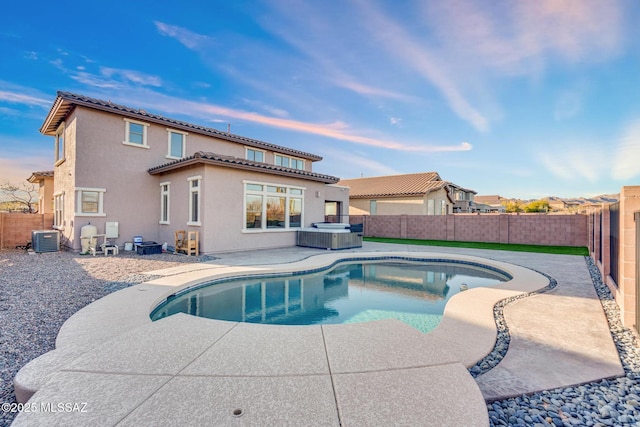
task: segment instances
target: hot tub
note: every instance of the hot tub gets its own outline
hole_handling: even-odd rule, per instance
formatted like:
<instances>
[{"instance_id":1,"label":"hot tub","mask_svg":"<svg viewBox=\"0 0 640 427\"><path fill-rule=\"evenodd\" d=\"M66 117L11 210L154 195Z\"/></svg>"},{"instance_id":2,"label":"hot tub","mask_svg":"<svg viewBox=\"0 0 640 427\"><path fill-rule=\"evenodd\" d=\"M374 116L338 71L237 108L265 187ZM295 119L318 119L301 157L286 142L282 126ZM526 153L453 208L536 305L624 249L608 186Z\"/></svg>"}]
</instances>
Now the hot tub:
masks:
<instances>
[{"instance_id":1,"label":"hot tub","mask_svg":"<svg viewBox=\"0 0 640 427\"><path fill-rule=\"evenodd\" d=\"M297 245L303 247L309 247L333 250L355 248L362 247L362 233L351 230L350 225L341 223L317 223L314 227L298 230L297 235Z\"/></svg>"}]
</instances>

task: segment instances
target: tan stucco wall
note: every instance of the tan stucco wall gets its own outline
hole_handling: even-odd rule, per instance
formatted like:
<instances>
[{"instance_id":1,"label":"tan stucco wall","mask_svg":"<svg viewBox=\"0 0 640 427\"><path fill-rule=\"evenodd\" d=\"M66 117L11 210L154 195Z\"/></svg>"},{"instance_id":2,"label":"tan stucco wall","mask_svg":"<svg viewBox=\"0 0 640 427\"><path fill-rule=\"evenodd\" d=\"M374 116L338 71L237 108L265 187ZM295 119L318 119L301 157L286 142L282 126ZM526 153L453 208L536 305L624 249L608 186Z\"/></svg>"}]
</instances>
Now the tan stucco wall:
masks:
<instances>
[{"instance_id":1,"label":"tan stucco wall","mask_svg":"<svg viewBox=\"0 0 640 427\"><path fill-rule=\"evenodd\" d=\"M211 165L207 165L174 172L157 176L157 187L155 205L160 206L160 182L170 183L170 225L158 225L157 241L174 245L174 231L181 229L199 232L200 250L206 253L249 249L282 247L295 245L296 229L278 230L244 231L244 181L253 181L267 184L300 186L304 188L304 201L303 226L308 226L314 222L324 221L324 200L340 200L346 205L349 193L345 189L319 183L256 172L247 171ZM188 226L188 177L202 175L201 190L201 226Z\"/></svg>"},{"instance_id":2,"label":"tan stucco wall","mask_svg":"<svg viewBox=\"0 0 640 427\"><path fill-rule=\"evenodd\" d=\"M76 113L74 110L65 122L65 134L64 160L56 163L54 167L54 195L64 193L64 216L62 225L59 229L61 233L61 245L66 246L73 247L74 235L74 227L73 208L75 200L73 189L75 185L75 172L76 158L75 154L76 140ZM52 139L52 154L54 151L54 139Z\"/></svg>"},{"instance_id":3,"label":"tan stucco wall","mask_svg":"<svg viewBox=\"0 0 640 427\"><path fill-rule=\"evenodd\" d=\"M269 231L258 233L243 232L244 193L243 180L248 179L267 183L295 185L305 187L304 218L305 225L324 220L325 184L299 179L209 165L200 165L161 175L152 175L147 172L149 168L173 161L167 157L168 145L167 126L150 124L147 129L147 148L123 144L125 137L125 121L118 115L77 107L67 120L66 135L66 160L55 169L55 192L65 192L65 222L64 233L70 247L78 251L81 247L80 236L81 228L90 223L98 228L98 233L105 233L105 222L119 222L119 238L114 241L121 246L140 234L147 241L166 242L173 247L175 231L180 229L200 231L200 251L207 252L288 246L295 244L295 231ZM245 154L244 145L190 133L186 139L186 156L198 151L206 151L243 158ZM104 189L104 216L75 216L75 191L78 187ZM201 226L187 226L189 189L187 178L201 175ZM170 224L160 224L160 186L162 182L170 182ZM341 197L348 206L348 191L336 190L341 196L331 195L331 200ZM270 163L273 159L272 152L266 159ZM305 165L310 168L312 162L306 160Z\"/></svg>"},{"instance_id":4,"label":"tan stucco wall","mask_svg":"<svg viewBox=\"0 0 640 427\"><path fill-rule=\"evenodd\" d=\"M376 215L428 215L427 200L434 200L435 214L440 216L440 211L438 208L440 200L444 200L448 207L448 212L452 213L452 205L447 196L446 190L442 189L427 194L425 197L399 197L387 198L365 199L350 199L350 215L355 215L370 214L370 204L371 200L376 200L377 211Z\"/></svg>"},{"instance_id":5,"label":"tan stucco wall","mask_svg":"<svg viewBox=\"0 0 640 427\"><path fill-rule=\"evenodd\" d=\"M53 203L54 181L54 177L43 177L38 183L39 186L38 191L38 213L44 214L48 214L53 212Z\"/></svg>"}]
</instances>

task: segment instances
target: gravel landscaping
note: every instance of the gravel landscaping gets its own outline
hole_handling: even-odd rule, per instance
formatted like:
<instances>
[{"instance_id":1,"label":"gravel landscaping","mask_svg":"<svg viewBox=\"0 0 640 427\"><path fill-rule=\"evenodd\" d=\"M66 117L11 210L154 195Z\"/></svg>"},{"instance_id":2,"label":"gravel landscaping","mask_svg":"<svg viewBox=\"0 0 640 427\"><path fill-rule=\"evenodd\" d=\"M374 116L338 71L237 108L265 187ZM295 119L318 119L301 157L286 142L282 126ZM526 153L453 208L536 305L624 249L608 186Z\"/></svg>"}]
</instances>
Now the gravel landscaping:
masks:
<instances>
[{"instance_id":1,"label":"gravel landscaping","mask_svg":"<svg viewBox=\"0 0 640 427\"><path fill-rule=\"evenodd\" d=\"M187 257L182 255L164 254L139 256L133 253L122 252L117 257L87 256L64 252L29 255L22 251L2 250L0 257L0 403L15 403L12 379L20 368L34 358L53 349L58 331L66 319L88 304L112 292L154 278L144 272L174 266L178 263L207 261L212 257ZM617 305L590 258L586 257L586 261L609 323L626 375L622 377L570 387L546 391L488 403L491 426L523 425L528 426L609 426L640 425L640 352L638 336L635 332L622 326ZM503 302L494 308L500 335L493 353L469 371L476 377L497 363L504 356L509 342L508 326L502 317ZM9 426L16 414L1 412L0 426ZM551 277L549 289L556 285Z\"/></svg>"},{"instance_id":2,"label":"gravel landscaping","mask_svg":"<svg viewBox=\"0 0 640 427\"><path fill-rule=\"evenodd\" d=\"M25 251L1 250L0 255L0 403L14 403L13 378L20 368L33 359L53 349L58 331L64 322L77 311L94 301L112 292L154 278L141 273L174 266L178 263L200 262L211 258L206 256L188 257L183 255L163 254L141 256L131 252L122 252L116 257L78 255L70 252L60 252L29 255ZM0 411L0 427L9 426L17 414Z\"/></svg>"}]
</instances>

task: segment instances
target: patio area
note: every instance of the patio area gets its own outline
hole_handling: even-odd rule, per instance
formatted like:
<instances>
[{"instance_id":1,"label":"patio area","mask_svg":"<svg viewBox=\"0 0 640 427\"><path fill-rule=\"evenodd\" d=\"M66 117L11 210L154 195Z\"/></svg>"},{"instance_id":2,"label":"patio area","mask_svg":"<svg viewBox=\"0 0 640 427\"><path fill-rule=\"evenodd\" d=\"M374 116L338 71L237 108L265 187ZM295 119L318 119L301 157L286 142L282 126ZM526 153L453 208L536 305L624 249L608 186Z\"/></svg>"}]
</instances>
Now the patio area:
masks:
<instances>
[{"instance_id":1,"label":"patio area","mask_svg":"<svg viewBox=\"0 0 640 427\"><path fill-rule=\"evenodd\" d=\"M38 405L63 402L86 403L83 411L36 411L20 414L13 425L39 425L52 422L68 425L156 425L160 423L235 425L269 424L290 425L490 425L504 418L510 423L532 416L531 412L501 415L497 400L591 382L626 374L584 257L496 251L395 245L366 242L362 249L333 252L302 248L216 254L217 259L202 263L190 263L143 273L150 281L111 295L77 313L61 329L56 341L56 349L30 363L17 378L19 400L28 398L28 391L39 391L29 402ZM554 288L523 298L519 296L545 288L550 280L536 273L524 273L523 288L479 293L483 298L469 298L452 306L441 328L425 335L396 320L360 324L296 327L237 324L176 315L151 324L147 315L160 297L174 287L195 283L212 274L230 275L264 269L312 268L319 260L364 252L374 254L404 254L437 253L459 257L481 257L497 264L508 263L540 272L557 282ZM475 379L468 373L485 354L501 352L492 347L496 335L493 305L504 298L514 298L500 314L508 329L508 350L493 369L480 366ZM560 408L542 417L548 424L559 420L570 425L579 418ZM464 323L468 326L467 336L455 337ZM463 318L477 309L490 315Z\"/></svg>"}]
</instances>

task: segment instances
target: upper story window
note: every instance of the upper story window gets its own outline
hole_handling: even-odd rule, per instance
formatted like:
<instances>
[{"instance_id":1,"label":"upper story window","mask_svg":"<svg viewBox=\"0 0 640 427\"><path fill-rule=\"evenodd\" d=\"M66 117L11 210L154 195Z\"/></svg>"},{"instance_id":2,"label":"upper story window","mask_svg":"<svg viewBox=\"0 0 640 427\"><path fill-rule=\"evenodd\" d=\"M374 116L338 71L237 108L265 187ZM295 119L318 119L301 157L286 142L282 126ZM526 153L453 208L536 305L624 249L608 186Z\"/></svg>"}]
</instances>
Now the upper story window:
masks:
<instances>
[{"instance_id":1,"label":"upper story window","mask_svg":"<svg viewBox=\"0 0 640 427\"><path fill-rule=\"evenodd\" d=\"M201 178L202 177L198 176L188 178L189 190L189 219L186 225L192 225L197 226L201 225L200 220L200 203L201 205L200 188Z\"/></svg>"},{"instance_id":2,"label":"upper story window","mask_svg":"<svg viewBox=\"0 0 640 427\"><path fill-rule=\"evenodd\" d=\"M149 125L146 123L136 121L125 118L125 139L122 144L146 148L149 148L147 141L147 129Z\"/></svg>"},{"instance_id":3,"label":"upper story window","mask_svg":"<svg viewBox=\"0 0 640 427\"><path fill-rule=\"evenodd\" d=\"M186 139L187 133L173 130L167 129L168 133L168 152L167 157L172 158L179 159L185 157L186 149Z\"/></svg>"},{"instance_id":4,"label":"upper story window","mask_svg":"<svg viewBox=\"0 0 640 427\"><path fill-rule=\"evenodd\" d=\"M65 161L65 123L63 122L58 129L56 133L55 140L55 167Z\"/></svg>"},{"instance_id":5,"label":"upper story window","mask_svg":"<svg viewBox=\"0 0 640 427\"><path fill-rule=\"evenodd\" d=\"M103 206L105 189L95 188L76 188L76 216L105 216Z\"/></svg>"},{"instance_id":6,"label":"upper story window","mask_svg":"<svg viewBox=\"0 0 640 427\"><path fill-rule=\"evenodd\" d=\"M275 164L279 166L296 169L303 170L304 168L304 161L301 159L285 156L280 155L276 154L275 157Z\"/></svg>"},{"instance_id":7,"label":"upper story window","mask_svg":"<svg viewBox=\"0 0 640 427\"><path fill-rule=\"evenodd\" d=\"M264 162L265 153L264 151L251 148L246 148L246 159L249 160L259 162Z\"/></svg>"}]
</instances>

